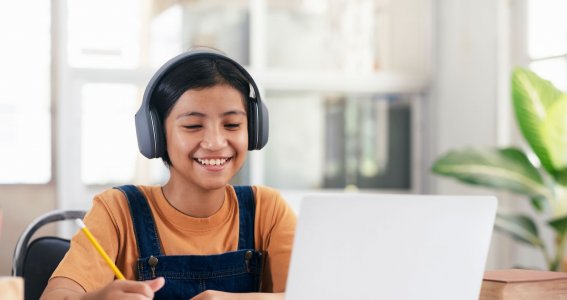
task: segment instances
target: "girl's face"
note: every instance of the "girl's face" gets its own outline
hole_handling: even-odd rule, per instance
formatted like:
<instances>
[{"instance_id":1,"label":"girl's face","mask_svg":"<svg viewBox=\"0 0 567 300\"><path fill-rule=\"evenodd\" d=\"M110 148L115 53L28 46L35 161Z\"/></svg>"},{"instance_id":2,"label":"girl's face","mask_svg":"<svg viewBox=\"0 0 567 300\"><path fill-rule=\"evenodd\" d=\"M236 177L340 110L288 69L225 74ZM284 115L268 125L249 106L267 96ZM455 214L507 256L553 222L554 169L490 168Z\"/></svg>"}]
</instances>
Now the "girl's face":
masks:
<instances>
[{"instance_id":1,"label":"girl's face","mask_svg":"<svg viewBox=\"0 0 567 300\"><path fill-rule=\"evenodd\" d=\"M171 162L170 170L172 179L179 179L203 189L210 190L221 188L225 186L243 165L248 150L247 118L242 96L239 91L228 85L222 84L207 88L187 90L179 99L173 107L165 122L167 149Z\"/></svg>"}]
</instances>

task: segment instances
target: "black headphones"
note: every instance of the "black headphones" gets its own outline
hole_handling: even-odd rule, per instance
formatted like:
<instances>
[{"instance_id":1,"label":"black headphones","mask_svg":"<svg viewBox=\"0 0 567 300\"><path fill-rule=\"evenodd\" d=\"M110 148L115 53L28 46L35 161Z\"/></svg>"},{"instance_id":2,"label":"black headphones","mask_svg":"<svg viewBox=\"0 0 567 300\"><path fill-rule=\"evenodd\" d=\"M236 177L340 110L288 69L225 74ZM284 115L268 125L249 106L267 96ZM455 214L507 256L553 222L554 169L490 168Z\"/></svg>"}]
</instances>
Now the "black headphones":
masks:
<instances>
[{"instance_id":1,"label":"black headphones","mask_svg":"<svg viewBox=\"0 0 567 300\"><path fill-rule=\"evenodd\" d=\"M269 126L268 112L266 106L262 103L259 91L255 82L249 73L238 63L221 52L214 49L203 47L199 47L179 55L165 63L154 75L149 82L145 90L141 107L135 115L135 121L138 144L140 152L147 158L158 158L164 155L166 146L164 132L156 110L151 104L151 99L154 91L164 76L173 69L182 64L194 59L201 58L210 58L219 59L230 63L239 69L253 89L253 96L249 95L247 100L248 106L248 150L258 150L265 146L268 140Z\"/></svg>"}]
</instances>

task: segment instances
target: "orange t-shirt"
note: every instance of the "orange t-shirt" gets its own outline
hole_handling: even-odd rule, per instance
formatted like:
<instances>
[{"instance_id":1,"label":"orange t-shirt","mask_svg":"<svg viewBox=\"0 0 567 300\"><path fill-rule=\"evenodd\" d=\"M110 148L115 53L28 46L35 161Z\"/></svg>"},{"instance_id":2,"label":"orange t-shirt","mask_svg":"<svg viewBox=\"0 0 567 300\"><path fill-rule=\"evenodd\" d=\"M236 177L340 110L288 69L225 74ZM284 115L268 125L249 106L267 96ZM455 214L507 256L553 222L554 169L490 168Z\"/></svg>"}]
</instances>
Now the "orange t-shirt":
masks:
<instances>
[{"instance_id":1,"label":"orange t-shirt","mask_svg":"<svg viewBox=\"0 0 567 300\"><path fill-rule=\"evenodd\" d=\"M239 215L237 198L233 186L227 185L225 192L225 200L220 209L212 216L205 218L197 218L186 215L172 207L164 196L160 186L138 186L148 200L156 225L164 255L203 255L218 254L238 250ZM253 186L256 204L254 236L256 249L266 254L262 284L264 292L283 292L285 288L292 245L296 222L296 216L291 208L276 190L262 186ZM136 280L136 263L139 256L128 204L125 195L118 189L109 189L95 196L92 207L83 220L86 225L127 279ZM83 233L79 231L72 239L70 249L51 277L65 277L75 281L88 292L102 288L114 279L115 275Z\"/></svg>"}]
</instances>

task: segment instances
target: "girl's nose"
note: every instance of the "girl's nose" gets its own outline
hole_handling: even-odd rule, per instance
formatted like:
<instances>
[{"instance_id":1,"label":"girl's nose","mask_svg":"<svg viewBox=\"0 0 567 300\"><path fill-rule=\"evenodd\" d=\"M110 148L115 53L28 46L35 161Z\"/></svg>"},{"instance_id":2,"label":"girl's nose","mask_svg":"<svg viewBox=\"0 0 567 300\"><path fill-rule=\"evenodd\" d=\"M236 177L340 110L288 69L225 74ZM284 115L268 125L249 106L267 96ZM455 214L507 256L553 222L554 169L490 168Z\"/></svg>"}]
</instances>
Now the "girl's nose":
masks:
<instances>
[{"instance_id":1,"label":"girl's nose","mask_svg":"<svg viewBox=\"0 0 567 300\"><path fill-rule=\"evenodd\" d=\"M208 129L210 130L206 130L200 145L202 148L213 151L222 149L222 148L226 147L227 143L226 137L223 135L222 130L216 129Z\"/></svg>"}]
</instances>

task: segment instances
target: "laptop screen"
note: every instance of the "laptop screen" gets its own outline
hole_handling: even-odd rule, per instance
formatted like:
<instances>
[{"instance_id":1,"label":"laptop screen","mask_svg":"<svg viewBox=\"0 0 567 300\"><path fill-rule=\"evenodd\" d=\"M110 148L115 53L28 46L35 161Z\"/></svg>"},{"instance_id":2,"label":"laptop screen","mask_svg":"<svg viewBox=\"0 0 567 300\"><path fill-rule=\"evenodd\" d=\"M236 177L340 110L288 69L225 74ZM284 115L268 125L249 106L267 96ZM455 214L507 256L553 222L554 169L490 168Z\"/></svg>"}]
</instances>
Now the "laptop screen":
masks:
<instances>
[{"instance_id":1,"label":"laptop screen","mask_svg":"<svg viewBox=\"0 0 567 300\"><path fill-rule=\"evenodd\" d=\"M302 200L291 260L286 295L286 299L397 299L478 300L496 212L497 199L490 196L441 196L362 194L337 194L320 196L308 196Z\"/></svg>"}]
</instances>

